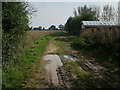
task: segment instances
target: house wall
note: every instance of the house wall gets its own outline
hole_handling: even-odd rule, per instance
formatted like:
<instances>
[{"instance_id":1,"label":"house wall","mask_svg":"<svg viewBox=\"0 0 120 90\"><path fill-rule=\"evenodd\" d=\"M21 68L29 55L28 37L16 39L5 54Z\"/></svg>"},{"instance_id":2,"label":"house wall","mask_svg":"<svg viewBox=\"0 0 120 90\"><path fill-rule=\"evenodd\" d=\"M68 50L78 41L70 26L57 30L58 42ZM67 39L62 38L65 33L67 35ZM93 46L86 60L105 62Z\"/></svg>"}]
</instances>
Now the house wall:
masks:
<instances>
[{"instance_id":1,"label":"house wall","mask_svg":"<svg viewBox=\"0 0 120 90\"><path fill-rule=\"evenodd\" d=\"M83 28L81 33L79 34L82 35L80 34L85 35L91 33L95 33L97 29L96 27L90 27L88 28Z\"/></svg>"},{"instance_id":2,"label":"house wall","mask_svg":"<svg viewBox=\"0 0 120 90\"><path fill-rule=\"evenodd\" d=\"M110 32L112 29L113 31L117 29L119 29L120 30L120 27L117 26L112 26L112 27L90 27L90 28L83 28L82 31L80 32L80 36L85 36L92 33L92 34L99 33L99 29L101 33L101 30L106 30L106 29L109 29ZM103 28L103 29L102 29ZM100 29L101 29L101 30Z\"/></svg>"}]
</instances>

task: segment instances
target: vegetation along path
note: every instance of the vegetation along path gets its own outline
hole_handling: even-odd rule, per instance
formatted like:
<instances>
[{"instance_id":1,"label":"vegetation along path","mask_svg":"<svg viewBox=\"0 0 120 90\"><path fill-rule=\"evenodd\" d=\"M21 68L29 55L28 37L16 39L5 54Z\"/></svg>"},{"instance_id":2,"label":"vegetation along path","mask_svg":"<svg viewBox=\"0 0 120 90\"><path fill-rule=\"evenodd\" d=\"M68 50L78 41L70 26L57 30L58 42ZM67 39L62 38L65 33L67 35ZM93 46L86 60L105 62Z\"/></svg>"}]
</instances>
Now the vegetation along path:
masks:
<instances>
[{"instance_id":1,"label":"vegetation along path","mask_svg":"<svg viewBox=\"0 0 120 90\"><path fill-rule=\"evenodd\" d=\"M117 74L112 72L112 70L99 63L98 63L96 59L90 56L86 55L79 50L74 50L72 46L72 44L74 40L75 37L66 35L66 33L60 33L56 35L54 35L54 36L49 42L47 46L43 56L41 60L43 65L41 65L43 69L44 74L43 76L41 72L40 75L36 76L39 77L38 81L40 83L36 83L36 86L34 87L39 87L40 89L42 85L43 88L47 87L66 88L101 88L99 87L104 88L120 88L120 79L119 81L120 76ZM41 79L40 77L41 75L42 77Z\"/></svg>"}]
</instances>

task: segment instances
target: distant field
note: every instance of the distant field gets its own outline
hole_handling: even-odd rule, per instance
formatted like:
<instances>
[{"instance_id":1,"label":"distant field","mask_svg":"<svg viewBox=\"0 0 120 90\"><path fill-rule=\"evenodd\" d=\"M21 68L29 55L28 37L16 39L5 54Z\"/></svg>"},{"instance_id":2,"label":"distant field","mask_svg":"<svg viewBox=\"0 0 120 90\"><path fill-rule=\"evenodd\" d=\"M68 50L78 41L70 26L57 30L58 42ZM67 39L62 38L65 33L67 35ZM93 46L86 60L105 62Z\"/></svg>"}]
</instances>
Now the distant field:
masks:
<instances>
[{"instance_id":1,"label":"distant field","mask_svg":"<svg viewBox=\"0 0 120 90\"><path fill-rule=\"evenodd\" d=\"M57 32L63 32L59 30L60 31L46 31L34 30L35 31L30 31L29 30L27 39L29 40L33 39L31 40L35 40L46 35Z\"/></svg>"},{"instance_id":2,"label":"distant field","mask_svg":"<svg viewBox=\"0 0 120 90\"><path fill-rule=\"evenodd\" d=\"M27 44L28 46L32 44L30 43L34 43L33 42L41 37L42 37L49 34L59 32L64 32L59 30L60 31L53 31L55 30L51 31L45 31L35 30L31 30L33 31L28 31L27 38Z\"/></svg>"}]
</instances>

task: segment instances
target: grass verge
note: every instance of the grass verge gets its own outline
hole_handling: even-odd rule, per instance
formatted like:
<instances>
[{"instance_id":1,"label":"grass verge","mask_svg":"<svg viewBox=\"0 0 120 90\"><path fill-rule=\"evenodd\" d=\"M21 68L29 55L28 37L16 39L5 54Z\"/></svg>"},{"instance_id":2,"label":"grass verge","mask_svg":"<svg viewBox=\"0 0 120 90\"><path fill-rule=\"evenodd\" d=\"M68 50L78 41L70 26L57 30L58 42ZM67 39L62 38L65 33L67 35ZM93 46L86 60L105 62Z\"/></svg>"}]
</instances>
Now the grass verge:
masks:
<instances>
[{"instance_id":1,"label":"grass verge","mask_svg":"<svg viewBox=\"0 0 120 90\"><path fill-rule=\"evenodd\" d=\"M87 43L86 43L84 39L79 38L76 40L75 38L75 42L74 40L72 46L75 50L77 50L85 54L95 58L96 61L104 65L105 66L106 66L111 69L112 69L116 72L119 72L120 70L120 61L119 60L120 56L120 52L118 51L112 50L114 49L109 49L105 47L91 47L91 45Z\"/></svg>"},{"instance_id":2,"label":"grass verge","mask_svg":"<svg viewBox=\"0 0 120 90\"><path fill-rule=\"evenodd\" d=\"M3 88L15 88L22 87L26 84L26 80L30 78L31 77L28 72L30 72L32 67L38 58L42 56L46 46L48 42L52 37L52 35L49 35L42 37L34 42L28 49L24 49L19 55L15 62L12 62L12 61L7 64L5 68L6 68L6 72L3 72Z\"/></svg>"},{"instance_id":3,"label":"grass verge","mask_svg":"<svg viewBox=\"0 0 120 90\"><path fill-rule=\"evenodd\" d=\"M64 37L58 37L54 40L56 40L54 44L60 48L57 51L58 54L62 56L61 57L63 63L63 67L61 67L62 73L64 73L64 75L68 76L72 84L72 88L101 88L118 87L114 85L116 83L111 83L110 79L112 79L108 76L104 76L103 74L103 76L98 73L96 73L91 70L85 69L85 70L83 69L87 67L85 66L84 66L84 62L80 62L76 61L75 62L68 60L64 58L63 59L63 55L69 55L71 56L75 54L73 53L82 53L82 56L83 54L86 58L93 57L93 55L95 59L100 62L101 59L101 63L105 62L109 62L109 63L107 63L110 67L114 67L109 65L111 64L110 63L113 65L115 65L116 68L119 68L115 64L110 62L110 61L107 61L108 57L108 55L111 55L111 52L107 51L104 49L106 52L103 53L102 51L97 49L98 50L94 51L96 49L92 49L88 48L89 46L90 45L85 42L84 43L84 39L79 40L81 41L75 41L77 42L73 44L77 44L77 45L73 47L73 45L70 45L76 40L74 39L78 37L70 36L64 36L66 37L62 36ZM74 47L75 49L75 50L73 49ZM73 48L70 47L72 46ZM82 63L83 65L81 65ZM110 53L107 53L108 52Z\"/></svg>"}]
</instances>

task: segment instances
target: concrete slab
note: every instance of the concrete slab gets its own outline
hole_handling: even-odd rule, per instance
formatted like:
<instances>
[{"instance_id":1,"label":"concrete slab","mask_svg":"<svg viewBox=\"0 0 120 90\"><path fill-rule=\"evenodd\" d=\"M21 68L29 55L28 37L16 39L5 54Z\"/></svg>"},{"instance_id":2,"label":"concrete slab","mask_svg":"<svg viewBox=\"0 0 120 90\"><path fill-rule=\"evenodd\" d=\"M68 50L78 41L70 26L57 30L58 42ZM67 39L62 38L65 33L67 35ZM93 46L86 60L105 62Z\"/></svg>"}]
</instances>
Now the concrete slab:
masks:
<instances>
[{"instance_id":1,"label":"concrete slab","mask_svg":"<svg viewBox=\"0 0 120 90\"><path fill-rule=\"evenodd\" d=\"M45 61L49 61L48 62L44 67L46 69L48 76L49 80L52 82L53 86L57 87L58 86L59 86L58 78L57 73L57 69L61 66L63 66L63 62L62 64L61 60L59 56L55 54L56 55L53 54L49 54L51 55L47 55L43 57L44 62Z\"/></svg>"}]
</instances>

